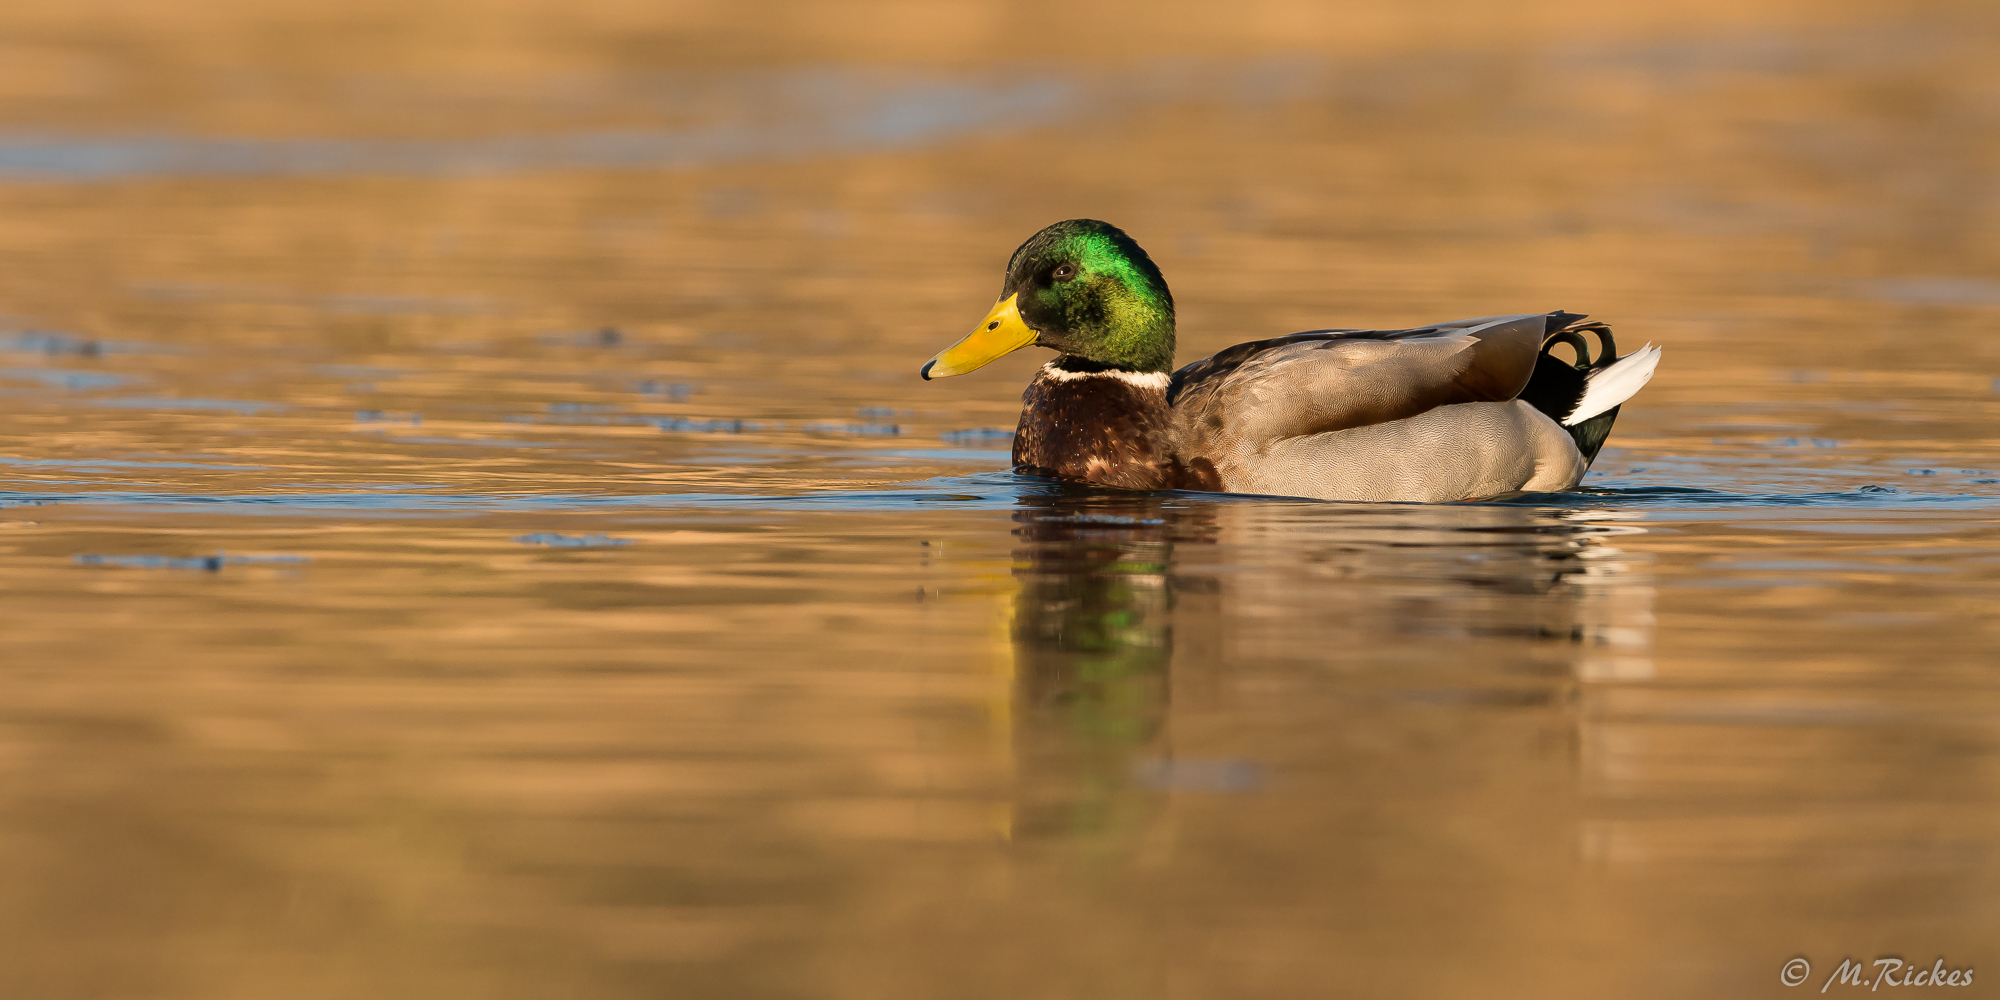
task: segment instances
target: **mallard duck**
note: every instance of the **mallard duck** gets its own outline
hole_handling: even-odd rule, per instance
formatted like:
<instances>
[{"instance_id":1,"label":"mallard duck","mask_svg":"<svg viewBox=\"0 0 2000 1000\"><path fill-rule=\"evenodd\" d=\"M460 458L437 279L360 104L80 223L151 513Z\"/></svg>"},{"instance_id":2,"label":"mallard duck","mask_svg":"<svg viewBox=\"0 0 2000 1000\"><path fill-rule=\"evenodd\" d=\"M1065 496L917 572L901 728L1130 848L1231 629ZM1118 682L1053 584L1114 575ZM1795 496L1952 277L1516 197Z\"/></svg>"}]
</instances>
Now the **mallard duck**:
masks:
<instances>
[{"instance_id":1,"label":"mallard duck","mask_svg":"<svg viewBox=\"0 0 2000 1000\"><path fill-rule=\"evenodd\" d=\"M1079 218L1048 226L1023 243L1011 257L998 302L972 333L936 355L920 369L925 380L965 374L1031 344L1058 352L1028 385L1012 454L1016 472L1125 489L1172 489L1362 501L1444 502L1574 488L1609 434L1620 405L1650 380L1661 352L1652 346L1618 357L1610 328L1569 312L1485 317L1392 331L1324 329L1240 344L1171 372L1175 346L1174 301L1160 270L1134 239L1109 223ZM1574 363L1549 354L1558 343L1572 347ZM1585 334L1598 341L1594 361Z\"/></svg>"}]
</instances>

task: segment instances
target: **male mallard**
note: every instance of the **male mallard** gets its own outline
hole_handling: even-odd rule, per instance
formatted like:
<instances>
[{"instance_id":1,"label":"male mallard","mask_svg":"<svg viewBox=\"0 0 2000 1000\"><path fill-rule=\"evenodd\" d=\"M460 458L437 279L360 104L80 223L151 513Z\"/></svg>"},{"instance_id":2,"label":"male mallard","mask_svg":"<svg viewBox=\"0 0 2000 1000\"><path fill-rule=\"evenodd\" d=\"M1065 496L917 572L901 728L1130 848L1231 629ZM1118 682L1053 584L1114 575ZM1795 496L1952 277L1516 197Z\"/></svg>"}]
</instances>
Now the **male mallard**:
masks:
<instances>
[{"instance_id":1,"label":"male mallard","mask_svg":"<svg viewBox=\"0 0 2000 1000\"><path fill-rule=\"evenodd\" d=\"M1150 257L1123 230L1095 220L1069 220L1045 228L1014 251L999 300L978 329L922 366L924 379L965 374L1019 348L1036 344L1059 352L1028 385L1013 450L1015 471L1129 489L1179 489L1347 500L1445 502L1525 491L1559 491L1576 487L1610 431L1619 406L1649 380L1661 353L1650 346L1619 358L1609 327L1567 312L1478 318L1398 331L1317 330L1237 345L1168 374L1175 350L1174 304L1166 282ZM1578 359L1573 365L1548 354L1557 343L1570 344ZM1583 333L1595 335L1601 350L1592 362Z\"/></svg>"}]
</instances>

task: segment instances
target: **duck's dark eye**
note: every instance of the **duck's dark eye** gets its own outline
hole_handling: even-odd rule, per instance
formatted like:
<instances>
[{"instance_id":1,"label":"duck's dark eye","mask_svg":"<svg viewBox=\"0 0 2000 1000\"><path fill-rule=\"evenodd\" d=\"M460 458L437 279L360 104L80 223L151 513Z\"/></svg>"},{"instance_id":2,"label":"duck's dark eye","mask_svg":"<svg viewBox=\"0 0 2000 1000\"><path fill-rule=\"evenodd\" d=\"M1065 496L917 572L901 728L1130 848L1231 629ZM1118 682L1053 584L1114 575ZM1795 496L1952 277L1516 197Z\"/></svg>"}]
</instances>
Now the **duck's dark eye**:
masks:
<instances>
[{"instance_id":1,"label":"duck's dark eye","mask_svg":"<svg viewBox=\"0 0 2000 1000\"><path fill-rule=\"evenodd\" d=\"M1052 277L1058 281L1067 281L1071 279L1075 276L1075 270L1071 265L1065 264L1057 267L1052 273Z\"/></svg>"}]
</instances>

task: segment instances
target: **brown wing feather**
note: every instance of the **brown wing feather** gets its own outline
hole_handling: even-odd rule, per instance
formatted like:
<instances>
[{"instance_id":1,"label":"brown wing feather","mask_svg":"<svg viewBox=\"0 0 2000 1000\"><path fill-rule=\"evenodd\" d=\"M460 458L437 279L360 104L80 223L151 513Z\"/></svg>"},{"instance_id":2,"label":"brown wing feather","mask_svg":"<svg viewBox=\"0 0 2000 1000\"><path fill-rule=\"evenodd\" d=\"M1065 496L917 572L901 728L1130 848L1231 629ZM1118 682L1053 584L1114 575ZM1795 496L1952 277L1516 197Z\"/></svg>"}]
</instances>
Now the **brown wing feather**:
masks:
<instances>
[{"instance_id":1,"label":"brown wing feather","mask_svg":"<svg viewBox=\"0 0 2000 1000\"><path fill-rule=\"evenodd\" d=\"M1454 403L1511 400L1527 385L1553 317L1537 314L1471 319L1400 331L1324 330L1239 345L1180 369L1171 381L1167 395L1184 438L1199 453L1220 446L1232 452L1254 451L1273 440L1390 422Z\"/></svg>"}]
</instances>

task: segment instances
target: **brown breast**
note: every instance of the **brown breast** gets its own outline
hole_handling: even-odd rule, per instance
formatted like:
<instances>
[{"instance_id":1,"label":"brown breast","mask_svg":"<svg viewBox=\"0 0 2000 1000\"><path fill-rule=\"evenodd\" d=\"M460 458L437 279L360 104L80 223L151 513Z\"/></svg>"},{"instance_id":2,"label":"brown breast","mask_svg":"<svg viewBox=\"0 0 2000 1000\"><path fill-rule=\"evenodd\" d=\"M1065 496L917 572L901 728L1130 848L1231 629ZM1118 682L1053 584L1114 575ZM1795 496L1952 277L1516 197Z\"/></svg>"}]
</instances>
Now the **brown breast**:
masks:
<instances>
[{"instance_id":1,"label":"brown breast","mask_svg":"<svg viewBox=\"0 0 2000 1000\"><path fill-rule=\"evenodd\" d=\"M1023 394L1024 409L1013 447L1015 471L1127 489L1169 489L1221 490L1212 465L1200 458L1184 465L1173 453L1170 417L1165 394L1167 376L1106 371L1078 373L1057 368L1061 361L1044 367Z\"/></svg>"}]
</instances>

